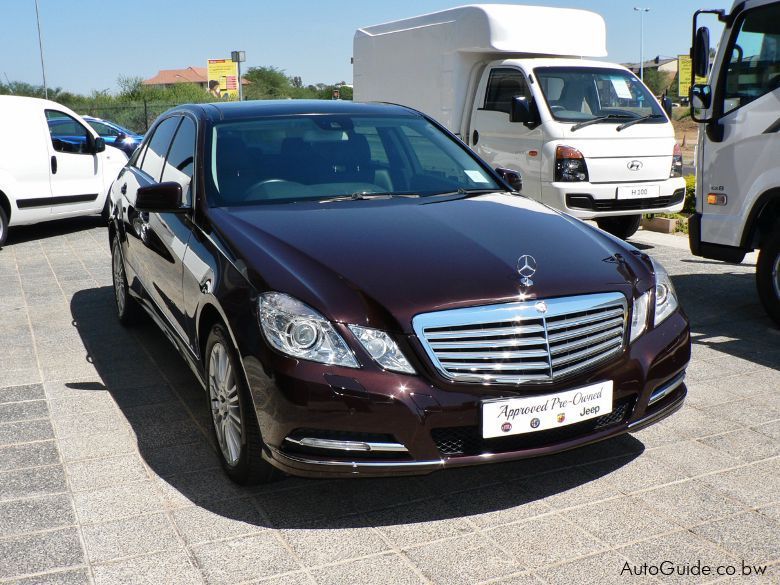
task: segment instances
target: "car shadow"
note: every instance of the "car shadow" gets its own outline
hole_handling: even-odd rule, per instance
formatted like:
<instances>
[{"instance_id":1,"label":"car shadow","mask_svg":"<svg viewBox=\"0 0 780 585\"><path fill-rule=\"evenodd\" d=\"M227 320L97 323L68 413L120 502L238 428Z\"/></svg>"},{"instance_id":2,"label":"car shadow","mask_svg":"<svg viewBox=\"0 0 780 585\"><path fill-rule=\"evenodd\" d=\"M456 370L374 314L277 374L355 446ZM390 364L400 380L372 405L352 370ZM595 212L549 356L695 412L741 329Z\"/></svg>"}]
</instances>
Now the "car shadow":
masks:
<instances>
[{"instance_id":1,"label":"car shadow","mask_svg":"<svg viewBox=\"0 0 780 585\"><path fill-rule=\"evenodd\" d=\"M7 239L4 247L57 237L62 235L76 233L90 230L99 227L106 227L106 222L99 216L86 216L49 221L31 225L14 226L9 229Z\"/></svg>"},{"instance_id":2,"label":"car shadow","mask_svg":"<svg viewBox=\"0 0 780 585\"><path fill-rule=\"evenodd\" d=\"M440 471L426 476L346 480L305 479L288 477L264 486L242 487L233 484L219 467L205 392L163 333L148 319L131 328L124 328L116 320L112 287L103 287L78 291L71 300L72 317L87 351L87 358L97 370L101 381L73 382L67 385L74 389L110 393L132 428L141 457L157 476L161 491L172 507L193 503L218 515L251 524L277 528L300 528L357 527L408 524L504 511L574 490L594 488L587 485L630 462L644 451L644 444L628 435L552 456L515 462ZM258 506L248 505L252 497Z\"/></svg>"}]
</instances>

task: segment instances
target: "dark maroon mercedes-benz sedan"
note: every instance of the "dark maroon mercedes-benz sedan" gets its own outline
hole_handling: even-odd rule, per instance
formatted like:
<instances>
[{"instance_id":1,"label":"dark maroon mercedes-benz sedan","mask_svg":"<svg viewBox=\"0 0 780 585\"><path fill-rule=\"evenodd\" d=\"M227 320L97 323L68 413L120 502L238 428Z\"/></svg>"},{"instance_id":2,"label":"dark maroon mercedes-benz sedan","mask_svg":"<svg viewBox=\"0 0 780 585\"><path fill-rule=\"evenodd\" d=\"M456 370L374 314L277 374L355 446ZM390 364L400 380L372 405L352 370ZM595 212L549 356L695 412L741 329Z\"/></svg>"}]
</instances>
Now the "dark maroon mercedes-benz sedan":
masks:
<instances>
[{"instance_id":1,"label":"dark maroon mercedes-benz sedan","mask_svg":"<svg viewBox=\"0 0 780 585\"><path fill-rule=\"evenodd\" d=\"M683 376L690 357L689 326L666 271L645 254L595 228L517 194L518 175L490 168L454 136L423 114L398 106L337 102L285 101L183 106L161 116L113 185L109 231L118 316L128 324L144 310L167 334L205 388L223 466L234 481L253 482L267 480L276 468L301 476L394 475L543 455L598 441L650 425L680 408L686 393Z\"/></svg>"}]
</instances>

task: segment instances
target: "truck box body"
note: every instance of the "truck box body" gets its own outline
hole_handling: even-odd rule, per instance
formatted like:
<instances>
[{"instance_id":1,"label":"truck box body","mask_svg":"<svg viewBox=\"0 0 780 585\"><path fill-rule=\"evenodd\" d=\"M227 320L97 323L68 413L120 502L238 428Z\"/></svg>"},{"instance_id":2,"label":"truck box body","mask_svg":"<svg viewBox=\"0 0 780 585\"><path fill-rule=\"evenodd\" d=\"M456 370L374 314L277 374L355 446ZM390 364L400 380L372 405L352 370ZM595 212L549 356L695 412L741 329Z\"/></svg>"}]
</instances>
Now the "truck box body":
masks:
<instances>
[{"instance_id":1,"label":"truck box body","mask_svg":"<svg viewBox=\"0 0 780 585\"><path fill-rule=\"evenodd\" d=\"M434 117L454 133L460 133L469 94L469 84L474 68L485 61L533 56L603 57L607 55L605 22L601 16L590 11L531 6L491 4L466 6L383 24L357 29L354 40L354 100L359 101L383 101L406 104L418 85L425 90L415 96L414 107Z\"/></svg>"}]
</instances>

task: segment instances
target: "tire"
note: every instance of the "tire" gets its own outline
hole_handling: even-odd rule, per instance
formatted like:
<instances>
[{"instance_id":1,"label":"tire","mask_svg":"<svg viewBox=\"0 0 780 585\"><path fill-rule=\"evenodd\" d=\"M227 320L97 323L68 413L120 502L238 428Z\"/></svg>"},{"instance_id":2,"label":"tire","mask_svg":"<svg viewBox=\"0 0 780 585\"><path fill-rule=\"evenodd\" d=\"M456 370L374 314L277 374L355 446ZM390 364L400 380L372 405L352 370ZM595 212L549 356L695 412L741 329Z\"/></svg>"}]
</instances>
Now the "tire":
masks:
<instances>
[{"instance_id":1,"label":"tire","mask_svg":"<svg viewBox=\"0 0 780 585\"><path fill-rule=\"evenodd\" d=\"M3 246L7 238L9 225L9 221L4 209L0 205L0 247Z\"/></svg>"},{"instance_id":2,"label":"tire","mask_svg":"<svg viewBox=\"0 0 780 585\"><path fill-rule=\"evenodd\" d=\"M641 215L630 215L628 216L623 216L599 218L596 221L599 228L617 237L625 240L635 234L639 227L641 219Z\"/></svg>"},{"instance_id":3,"label":"tire","mask_svg":"<svg viewBox=\"0 0 780 585\"><path fill-rule=\"evenodd\" d=\"M111 244L112 256L112 274L115 304L119 321L122 325L127 326L135 324L141 317L142 311L136 300L130 294L118 237L114 237Z\"/></svg>"},{"instance_id":4,"label":"tire","mask_svg":"<svg viewBox=\"0 0 780 585\"><path fill-rule=\"evenodd\" d=\"M767 241L763 243L759 253L756 275L756 283L759 297L766 311L780 328L780 223L775 228L774 232Z\"/></svg>"},{"instance_id":5,"label":"tire","mask_svg":"<svg viewBox=\"0 0 780 585\"><path fill-rule=\"evenodd\" d=\"M205 356L205 369L209 409L212 415L212 430L223 469L234 482L244 485L264 483L271 481L277 476L276 469L262 457L263 444L252 400L242 373L238 355L228 334L222 325L214 325L207 340Z\"/></svg>"}]
</instances>

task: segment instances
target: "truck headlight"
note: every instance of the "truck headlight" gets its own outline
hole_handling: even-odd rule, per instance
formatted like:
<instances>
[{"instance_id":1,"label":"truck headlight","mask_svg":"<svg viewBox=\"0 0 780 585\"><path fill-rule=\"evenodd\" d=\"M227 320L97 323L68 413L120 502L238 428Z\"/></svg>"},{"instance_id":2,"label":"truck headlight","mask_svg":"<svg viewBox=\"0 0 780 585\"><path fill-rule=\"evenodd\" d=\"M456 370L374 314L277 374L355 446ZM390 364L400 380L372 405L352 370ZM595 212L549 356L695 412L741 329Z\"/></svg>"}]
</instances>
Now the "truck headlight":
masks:
<instances>
[{"instance_id":1,"label":"truck headlight","mask_svg":"<svg viewBox=\"0 0 780 585\"><path fill-rule=\"evenodd\" d=\"M670 172L670 178L682 177L683 171L683 166L682 153L681 148L679 144L675 143L673 150L673 160Z\"/></svg>"},{"instance_id":2,"label":"truck headlight","mask_svg":"<svg viewBox=\"0 0 780 585\"><path fill-rule=\"evenodd\" d=\"M667 272L661 264L651 258L655 275L655 313L654 322L656 326L662 322L677 309L679 305L675 289Z\"/></svg>"},{"instance_id":3,"label":"truck headlight","mask_svg":"<svg viewBox=\"0 0 780 585\"><path fill-rule=\"evenodd\" d=\"M368 354L381 366L386 369L403 373L414 374L415 372L413 368L401 351L395 341L386 333L380 330L353 325L348 326Z\"/></svg>"},{"instance_id":4,"label":"truck headlight","mask_svg":"<svg viewBox=\"0 0 780 585\"><path fill-rule=\"evenodd\" d=\"M566 146L556 146L555 171L555 182L583 182L589 179L587 166L583 154L578 150L572 147Z\"/></svg>"},{"instance_id":5,"label":"truck headlight","mask_svg":"<svg viewBox=\"0 0 780 585\"><path fill-rule=\"evenodd\" d=\"M269 344L284 354L294 357L322 363L357 368L359 365L348 345L336 331L328 320L315 310L294 298L282 293L271 292L260 295L258 303L258 311L260 326Z\"/></svg>"}]
</instances>

